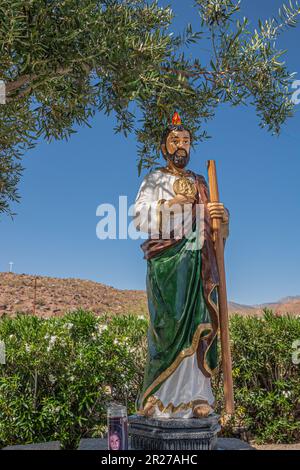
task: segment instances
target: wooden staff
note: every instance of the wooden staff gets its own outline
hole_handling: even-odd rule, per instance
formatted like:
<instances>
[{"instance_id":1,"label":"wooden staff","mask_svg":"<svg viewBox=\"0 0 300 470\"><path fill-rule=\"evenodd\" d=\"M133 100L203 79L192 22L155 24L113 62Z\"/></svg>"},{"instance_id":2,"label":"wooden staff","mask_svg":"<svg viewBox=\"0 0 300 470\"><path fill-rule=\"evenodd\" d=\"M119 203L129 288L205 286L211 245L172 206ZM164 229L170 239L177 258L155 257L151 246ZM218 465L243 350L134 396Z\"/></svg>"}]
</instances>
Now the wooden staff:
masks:
<instances>
[{"instance_id":1,"label":"wooden staff","mask_svg":"<svg viewBox=\"0 0 300 470\"><path fill-rule=\"evenodd\" d=\"M218 298L221 341L222 361L224 384L225 410L228 415L233 414L234 410L233 382L232 379L232 364L230 346L229 330L228 311L226 285L224 254L224 241L221 232L222 219L214 217L212 219L216 257L219 275ZM216 170L216 165L214 160L209 160L207 164L210 194L210 202L219 202L219 194Z\"/></svg>"}]
</instances>

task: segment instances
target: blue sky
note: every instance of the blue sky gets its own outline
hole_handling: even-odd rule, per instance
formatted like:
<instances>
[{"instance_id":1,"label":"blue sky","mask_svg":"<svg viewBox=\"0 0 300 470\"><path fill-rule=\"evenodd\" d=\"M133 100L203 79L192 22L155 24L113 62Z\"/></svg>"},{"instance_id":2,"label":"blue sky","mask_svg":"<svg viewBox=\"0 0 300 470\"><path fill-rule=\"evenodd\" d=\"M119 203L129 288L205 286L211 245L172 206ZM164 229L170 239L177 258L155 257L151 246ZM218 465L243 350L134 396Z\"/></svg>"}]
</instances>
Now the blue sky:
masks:
<instances>
[{"instance_id":1,"label":"blue sky","mask_svg":"<svg viewBox=\"0 0 300 470\"><path fill-rule=\"evenodd\" d=\"M128 195L129 204L133 202L141 182L136 169L136 143L133 136L127 138L113 133L114 119L98 113L91 123L93 128L80 128L68 142L41 143L24 158L25 172L20 185L21 203L14 208L17 214L13 221L7 217L2 218L0 225L0 271L7 271L9 262L14 261L14 272L61 277L74 277L93 280L123 289L144 289L146 268L139 241L127 240L99 240L96 236L96 207L103 202L118 205L119 195ZM300 238L300 195L299 184L300 104L294 118L287 123L279 137L275 137L260 129L254 109L250 107L232 108L223 105L206 128L213 138L197 146L191 157L190 169L206 175L206 162L209 158L217 161L221 199L231 211L231 231L226 250L228 297L236 302L252 304L276 300L286 295L300 295L300 251L298 245ZM276 13L281 4L279 0L244 0L242 12L251 19L254 27L258 17L264 18ZM288 48L286 59L291 71L300 72L299 40L300 27L286 31L279 44L282 49ZM195 25L197 20L191 1L177 0L160 4L171 4L176 16L175 25L180 29L192 19Z\"/></svg>"}]
</instances>

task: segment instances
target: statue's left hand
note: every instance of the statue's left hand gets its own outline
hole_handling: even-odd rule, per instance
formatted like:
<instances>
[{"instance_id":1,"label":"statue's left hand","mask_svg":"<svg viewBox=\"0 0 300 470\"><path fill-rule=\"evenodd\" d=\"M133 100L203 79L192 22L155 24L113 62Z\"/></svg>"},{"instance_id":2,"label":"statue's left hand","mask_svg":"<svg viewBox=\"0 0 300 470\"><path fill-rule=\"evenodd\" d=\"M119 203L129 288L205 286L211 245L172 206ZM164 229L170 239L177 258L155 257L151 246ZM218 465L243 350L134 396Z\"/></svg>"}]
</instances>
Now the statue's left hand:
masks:
<instances>
[{"instance_id":1,"label":"statue's left hand","mask_svg":"<svg viewBox=\"0 0 300 470\"><path fill-rule=\"evenodd\" d=\"M229 213L228 209L225 208L223 203L208 203L207 205L210 215L211 218L217 218L221 219L222 224L221 226L221 230L222 238L224 239L228 238L229 234Z\"/></svg>"},{"instance_id":2,"label":"statue's left hand","mask_svg":"<svg viewBox=\"0 0 300 470\"><path fill-rule=\"evenodd\" d=\"M220 203L214 202L212 203L208 203L207 205L210 215L211 218L217 218L221 219L223 223L228 223L229 219L228 215L228 211L225 208L223 203Z\"/></svg>"}]
</instances>

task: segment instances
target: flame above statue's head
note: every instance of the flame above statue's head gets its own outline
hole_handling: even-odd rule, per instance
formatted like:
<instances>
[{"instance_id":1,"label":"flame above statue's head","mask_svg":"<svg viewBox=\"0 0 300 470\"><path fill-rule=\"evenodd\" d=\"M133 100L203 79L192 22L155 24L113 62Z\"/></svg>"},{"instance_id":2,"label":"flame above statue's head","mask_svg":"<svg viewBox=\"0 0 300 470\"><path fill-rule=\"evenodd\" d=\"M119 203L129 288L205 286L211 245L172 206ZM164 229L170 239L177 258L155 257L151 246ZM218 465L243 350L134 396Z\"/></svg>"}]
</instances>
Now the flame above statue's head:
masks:
<instances>
[{"instance_id":1,"label":"flame above statue's head","mask_svg":"<svg viewBox=\"0 0 300 470\"><path fill-rule=\"evenodd\" d=\"M179 116L178 112L174 112L172 119L172 124L173 126L178 125L182 125L180 116Z\"/></svg>"}]
</instances>

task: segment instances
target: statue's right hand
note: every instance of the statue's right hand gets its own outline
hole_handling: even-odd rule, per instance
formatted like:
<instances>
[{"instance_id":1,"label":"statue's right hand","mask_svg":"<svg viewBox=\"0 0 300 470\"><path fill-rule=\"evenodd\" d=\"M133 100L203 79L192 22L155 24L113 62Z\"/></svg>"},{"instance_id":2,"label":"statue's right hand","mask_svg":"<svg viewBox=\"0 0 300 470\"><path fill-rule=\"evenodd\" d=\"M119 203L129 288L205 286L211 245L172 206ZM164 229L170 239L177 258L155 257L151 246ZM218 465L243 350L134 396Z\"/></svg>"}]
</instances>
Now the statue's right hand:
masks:
<instances>
[{"instance_id":1,"label":"statue's right hand","mask_svg":"<svg viewBox=\"0 0 300 470\"><path fill-rule=\"evenodd\" d=\"M175 204L183 205L186 204L191 204L194 202L194 198L193 197L189 197L185 195L181 194L177 194L175 197L167 201L168 207L172 207Z\"/></svg>"}]
</instances>

